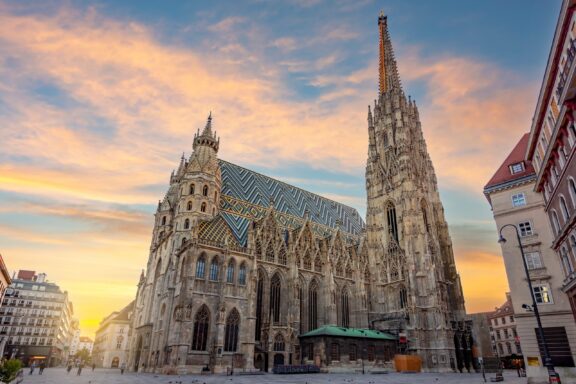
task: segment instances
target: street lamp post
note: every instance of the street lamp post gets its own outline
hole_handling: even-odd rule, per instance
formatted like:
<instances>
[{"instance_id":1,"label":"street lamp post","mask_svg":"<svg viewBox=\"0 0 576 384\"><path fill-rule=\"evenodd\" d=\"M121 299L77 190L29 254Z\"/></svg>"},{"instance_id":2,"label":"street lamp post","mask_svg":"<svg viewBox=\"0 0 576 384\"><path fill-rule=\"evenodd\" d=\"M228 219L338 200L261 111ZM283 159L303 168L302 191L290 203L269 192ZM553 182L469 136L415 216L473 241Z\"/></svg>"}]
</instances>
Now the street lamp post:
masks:
<instances>
[{"instance_id":1,"label":"street lamp post","mask_svg":"<svg viewBox=\"0 0 576 384\"><path fill-rule=\"evenodd\" d=\"M516 225L512 224L506 224L499 229L499 238L498 242L502 244L506 242L506 240L502 234L503 229L507 227L513 227L515 230L517 239L521 253L523 265L531 296L533 309L536 319L538 328L538 332L541 341L544 354L543 359L548 372L549 379L549 383L560 384L561 382L559 374L555 370L549 352L546 340L545 339L542 325L537 303L534 294L529 272L524 253L519 231Z\"/></svg>"}]
</instances>

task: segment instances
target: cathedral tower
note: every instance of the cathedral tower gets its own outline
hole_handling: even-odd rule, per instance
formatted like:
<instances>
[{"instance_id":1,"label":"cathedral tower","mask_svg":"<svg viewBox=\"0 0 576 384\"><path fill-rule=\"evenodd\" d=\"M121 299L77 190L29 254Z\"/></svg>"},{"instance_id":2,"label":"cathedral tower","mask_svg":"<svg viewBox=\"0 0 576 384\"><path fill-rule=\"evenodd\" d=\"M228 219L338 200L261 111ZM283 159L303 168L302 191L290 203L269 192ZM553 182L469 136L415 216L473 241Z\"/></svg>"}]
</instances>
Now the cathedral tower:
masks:
<instances>
[{"instance_id":1,"label":"cathedral tower","mask_svg":"<svg viewBox=\"0 0 576 384\"><path fill-rule=\"evenodd\" d=\"M436 178L431 160L428 154L419 119L418 109L414 101L406 97L402 88L388 30L387 18L382 12L378 18L379 36L379 94L372 111L369 106L368 115L369 144L366 171L367 205L367 239L370 263L374 271L378 271L380 286L373 292L374 310L369 314L370 322L380 329L406 333L408 342L405 347L407 353L416 353L421 356L424 369L432 371L447 371L462 364L466 357L460 348L468 342L458 339L465 326L463 322L465 313L463 296L459 278L456 270L450 237L438 191Z\"/></svg>"}]
</instances>

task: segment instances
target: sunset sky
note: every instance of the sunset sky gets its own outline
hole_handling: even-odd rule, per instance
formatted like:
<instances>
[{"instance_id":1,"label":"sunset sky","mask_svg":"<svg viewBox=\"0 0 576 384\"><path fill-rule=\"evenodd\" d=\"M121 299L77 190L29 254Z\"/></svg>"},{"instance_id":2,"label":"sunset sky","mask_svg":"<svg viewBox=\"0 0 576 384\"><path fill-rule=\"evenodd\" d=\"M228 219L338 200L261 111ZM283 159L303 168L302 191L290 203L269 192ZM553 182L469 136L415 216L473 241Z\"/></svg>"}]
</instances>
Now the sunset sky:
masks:
<instances>
[{"instance_id":1,"label":"sunset sky","mask_svg":"<svg viewBox=\"0 0 576 384\"><path fill-rule=\"evenodd\" d=\"M29 269L43 272L69 292L84 335L92 335L102 318L133 300L138 277L147 260L155 208L167 188L171 170L177 166L182 153L191 154L193 134L202 127L210 110L221 141L219 157L358 208L365 214L364 168L367 154L367 107L377 96L377 17L380 9L385 10L405 92L417 100L425 136L437 174L469 312L490 310L504 301L508 287L490 208L481 189L518 140L529 128L561 1L400 1L256 0L240 2L48 1L32 2L0 0L0 250L10 271Z\"/></svg>"}]
</instances>

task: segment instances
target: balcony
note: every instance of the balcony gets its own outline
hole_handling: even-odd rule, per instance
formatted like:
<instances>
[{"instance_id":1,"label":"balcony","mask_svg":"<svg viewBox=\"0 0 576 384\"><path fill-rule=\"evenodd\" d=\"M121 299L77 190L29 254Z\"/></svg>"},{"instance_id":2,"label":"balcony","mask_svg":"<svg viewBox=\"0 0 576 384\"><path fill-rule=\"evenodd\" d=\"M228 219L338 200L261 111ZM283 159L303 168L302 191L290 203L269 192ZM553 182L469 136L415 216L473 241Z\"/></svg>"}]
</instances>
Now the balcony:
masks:
<instances>
[{"instance_id":1,"label":"balcony","mask_svg":"<svg viewBox=\"0 0 576 384\"><path fill-rule=\"evenodd\" d=\"M569 44L566 50L567 58L566 62L562 71L558 76L558 84L556 90L556 95L558 100L560 100L565 86L568 79L568 74L572 66L572 64L576 55L576 40L571 39Z\"/></svg>"},{"instance_id":2,"label":"balcony","mask_svg":"<svg viewBox=\"0 0 576 384\"><path fill-rule=\"evenodd\" d=\"M576 271L572 271L564 280L561 288L563 292L566 292L575 287L576 287Z\"/></svg>"}]
</instances>

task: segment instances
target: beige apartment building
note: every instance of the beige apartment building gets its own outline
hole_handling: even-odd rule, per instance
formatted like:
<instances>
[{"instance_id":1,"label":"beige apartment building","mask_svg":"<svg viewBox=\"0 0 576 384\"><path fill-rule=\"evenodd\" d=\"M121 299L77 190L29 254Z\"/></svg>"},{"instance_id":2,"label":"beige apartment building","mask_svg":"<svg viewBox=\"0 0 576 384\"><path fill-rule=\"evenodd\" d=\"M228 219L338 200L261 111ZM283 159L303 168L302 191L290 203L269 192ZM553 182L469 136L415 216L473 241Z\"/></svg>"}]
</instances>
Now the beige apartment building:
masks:
<instances>
[{"instance_id":1,"label":"beige apartment building","mask_svg":"<svg viewBox=\"0 0 576 384\"><path fill-rule=\"evenodd\" d=\"M552 360L564 383L576 382L576 371L574 367L576 348L576 327L567 296L562 291L564 276L560 259L551 247L554 236L544 209L544 201L542 195L534 191L536 176L532 163L523 159L530 135L525 134L485 187L484 192L492 208L497 230L508 224L513 224L518 228L533 288L533 292L542 320L545 337L548 343ZM532 303L517 239L513 228L505 228L503 234L507 241L501 244L518 336L523 353L529 382L547 381L547 374L536 340L536 320L531 307ZM495 242L499 236L495 233Z\"/></svg>"},{"instance_id":2,"label":"beige apartment building","mask_svg":"<svg viewBox=\"0 0 576 384\"><path fill-rule=\"evenodd\" d=\"M96 366L104 368L117 368L126 367L128 356L129 339L131 331L131 318L134 306L134 302L132 302L119 311L113 312L102 320L98 329L91 349L92 355L92 361ZM83 337L79 339L79 348L82 341Z\"/></svg>"},{"instance_id":3,"label":"beige apartment building","mask_svg":"<svg viewBox=\"0 0 576 384\"><path fill-rule=\"evenodd\" d=\"M507 367L511 367L513 360L522 359L522 352L516 327L515 315L510 293L506 293L506 302L499 307L493 312L488 315L491 331L490 331L493 353L503 361Z\"/></svg>"}]
</instances>

